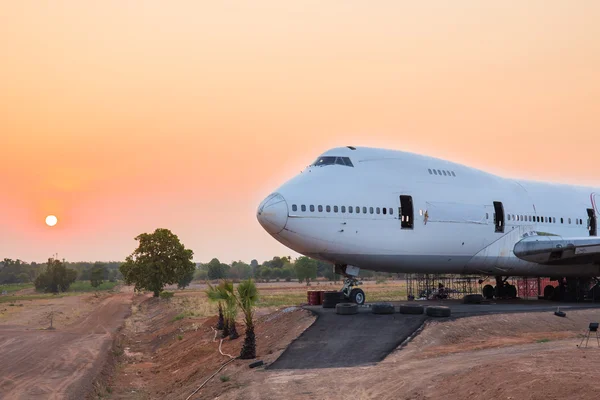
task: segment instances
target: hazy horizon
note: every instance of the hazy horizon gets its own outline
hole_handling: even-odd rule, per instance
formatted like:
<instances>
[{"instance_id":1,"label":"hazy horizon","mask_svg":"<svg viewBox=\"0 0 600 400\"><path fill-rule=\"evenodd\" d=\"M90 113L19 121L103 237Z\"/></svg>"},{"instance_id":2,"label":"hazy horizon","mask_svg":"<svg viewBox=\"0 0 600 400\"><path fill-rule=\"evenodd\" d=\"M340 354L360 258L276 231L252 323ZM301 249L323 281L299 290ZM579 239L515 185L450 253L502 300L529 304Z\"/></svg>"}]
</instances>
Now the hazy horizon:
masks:
<instances>
[{"instance_id":1,"label":"hazy horizon","mask_svg":"<svg viewBox=\"0 0 600 400\"><path fill-rule=\"evenodd\" d=\"M27 1L0 4L3 61L0 65L0 146L4 151L0 179L3 189L0 199L0 257L42 262L55 253L69 261L122 260L136 248L135 235L161 227L173 230L201 263L217 256L222 262L259 260L295 254L269 236L256 221L256 209L261 200L329 148L349 145L391 148L439 157L508 177L600 186L597 174L600 116L600 3L591 0L572 3L557 1L480 1L411 3L405 2L282 3L271 0L259 3L201 3L196 1L127 3L114 0L96 3L67 0L56 4ZM49 213L58 216L58 224L51 228L43 223Z\"/></svg>"}]
</instances>

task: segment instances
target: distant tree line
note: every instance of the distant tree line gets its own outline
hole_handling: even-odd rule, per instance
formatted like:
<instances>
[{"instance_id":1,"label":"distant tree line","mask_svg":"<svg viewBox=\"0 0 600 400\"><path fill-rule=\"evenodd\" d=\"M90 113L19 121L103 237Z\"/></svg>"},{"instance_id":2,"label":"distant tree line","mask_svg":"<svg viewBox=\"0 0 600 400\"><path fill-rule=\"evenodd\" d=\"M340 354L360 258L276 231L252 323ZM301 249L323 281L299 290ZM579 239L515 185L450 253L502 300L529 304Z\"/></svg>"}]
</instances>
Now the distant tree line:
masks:
<instances>
[{"instance_id":1,"label":"distant tree line","mask_svg":"<svg viewBox=\"0 0 600 400\"><path fill-rule=\"evenodd\" d=\"M0 262L0 284L29 283L34 283L40 274L47 269L49 262L43 263L35 263L37 262L28 263L18 259L16 260L6 258ZM124 279L119 269L121 262L67 262L64 259L60 262L67 268L76 272L76 280L83 281L91 281L93 272L95 272L95 280L115 282Z\"/></svg>"},{"instance_id":2,"label":"distant tree line","mask_svg":"<svg viewBox=\"0 0 600 400\"><path fill-rule=\"evenodd\" d=\"M272 259L260 263L256 260L252 260L249 264L242 261L235 261L230 264L223 263L216 258L207 263L199 263L192 279L202 281L209 280L228 279L236 281L241 281L249 278L253 278L258 281L288 281L296 280L308 283L312 280L320 278L332 281L337 281L343 278L334 272L333 264L303 256L293 260L289 256L283 257L276 256ZM398 274L378 273L361 269L360 278L393 278Z\"/></svg>"}]
</instances>

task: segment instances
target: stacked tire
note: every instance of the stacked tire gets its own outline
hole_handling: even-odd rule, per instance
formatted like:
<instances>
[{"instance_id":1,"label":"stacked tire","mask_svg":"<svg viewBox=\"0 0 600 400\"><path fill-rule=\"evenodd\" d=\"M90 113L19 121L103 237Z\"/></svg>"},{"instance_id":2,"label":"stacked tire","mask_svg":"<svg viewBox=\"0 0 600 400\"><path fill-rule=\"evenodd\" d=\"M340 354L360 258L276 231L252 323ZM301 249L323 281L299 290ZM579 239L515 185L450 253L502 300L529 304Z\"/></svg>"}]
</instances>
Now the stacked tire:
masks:
<instances>
[{"instance_id":1,"label":"stacked tire","mask_svg":"<svg viewBox=\"0 0 600 400\"><path fill-rule=\"evenodd\" d=\"M388 303L377 303L372 305L372 310L373 314L393 314L395 313L395 309L393 305Z\"/></svg>"},{"instance_id":2,"label":"stacked tire","mask_svg":"<svg viewBox=\"0 0 600 400\"><path fill-rule=\"evenodd\" d=\"M431 317L450 317L451 313L451 311L449 307L441 306L430 306L426 308L426 314Z\"/></svg>"},{"instance_id":3,"label":"stacked tire","mask_svg":"<svg viewBox=\"0 0 600 400\"><path fill-rule=\"evenodd\" d=\"M424 307L421 305L416 304L413 304L409 305L401 305L399 310L401 314L418 315L420 315L424 313Z\"/></svg>"},{"instance_id":4,"label":"stacked tire","mask_svg":"<svg viewBox=\"0 0 600 400\"><path fill-rule=\"evenodd\" d=\"M353 315L358 313L358 305L354 303L339 303L335 306L336 310L336 313L340 315Z\"/></svg>"},{"instance_id":5,"label":"stacked tire","mask_svg":"<svg viewBox=\"0 0 600 400\"><path fill-rule=\"evenodd\" d=\"M484 300L484 296L479 294L469 294L464 296L463 301L464 304L481 304Z\"/></svg>"},{"instance_id":6,"label":"stacked tire","mask_svg":"<svg viewBox=\"0 0 600 400\"><path fill-rule=\"evenodd\" d=\"M322 307L325 308L336 308L336 305L343 302L344 300L343 293L338 291L327 291L323 293L323 300Z\"/></svg>"}]
</instances>

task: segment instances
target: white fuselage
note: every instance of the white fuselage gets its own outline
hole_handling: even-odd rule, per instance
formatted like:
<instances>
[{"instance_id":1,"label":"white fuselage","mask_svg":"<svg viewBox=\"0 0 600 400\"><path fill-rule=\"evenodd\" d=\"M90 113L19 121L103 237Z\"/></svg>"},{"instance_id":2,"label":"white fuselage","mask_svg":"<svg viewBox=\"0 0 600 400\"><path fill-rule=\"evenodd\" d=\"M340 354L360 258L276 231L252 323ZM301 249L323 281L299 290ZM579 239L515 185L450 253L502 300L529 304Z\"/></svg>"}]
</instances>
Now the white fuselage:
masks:
<instances>
[{"instance_id":1,"label":"white fuselage","mask_svg":"<svg viewBox=\"0 0 600 400\"><path fill-rule=\"evenodd\" d=\"M567 237L590 236L590 210L596 218L597 212L594 188L511 180L444 160L403 152L378 149L342 147L330 150L320 157L324 165L307 167L303 172L280 187L259 206L258 217L261 224L275 239L299 253L341 265L350 265L375 271L423 273L464 273L484 275L521 276L600 276L600 267L595 264L549 266L521 260L513 254L514 244L529 235L558 235ZM330 157L344 158L335 165ZM405 202L412 201L412 208Z\"/></svg>"}]
</instances>

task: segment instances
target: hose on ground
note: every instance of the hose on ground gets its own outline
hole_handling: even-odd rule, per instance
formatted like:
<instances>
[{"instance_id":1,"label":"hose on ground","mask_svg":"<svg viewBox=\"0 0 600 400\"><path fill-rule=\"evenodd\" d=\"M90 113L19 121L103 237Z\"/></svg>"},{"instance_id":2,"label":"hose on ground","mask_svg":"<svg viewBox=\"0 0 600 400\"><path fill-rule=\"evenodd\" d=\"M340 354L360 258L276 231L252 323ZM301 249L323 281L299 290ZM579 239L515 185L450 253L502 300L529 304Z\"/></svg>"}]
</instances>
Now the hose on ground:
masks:
<instances>
[{"instance_id":1,"label":"hose on ground","mask_svg":"<svg viewBox=\"0 0 600 400\"><path fill-rule=\"evenodd\" d=\"M219 344L219 348L218 349L221 355L225 356L230 357L230 360L229 360L222 365L218 370L199 386L195 391L186 398L186 400L189 400L200 390L215 376L230 363L237 359L237 357L234 357L228 354L223 353L221 347L222 347L223 339L221 339ZM213 343L214 341L215 343L218 332L214 327L210 327L214 330L215 334L214 338L213 339Z\"/></svg>"},{"instance_id":2,"label":"hose on ground","mask_svg":"<svg viewBox=\"0 0 600 400\"><path fill-rule=\"evenodd\" d=\"M232 358L221 366L219 369L204 382L191 394L185 400L189 400L199 391L215 376L223 369L229 364L233 362L237 358Z\"/></svg>"}]
</instances>

